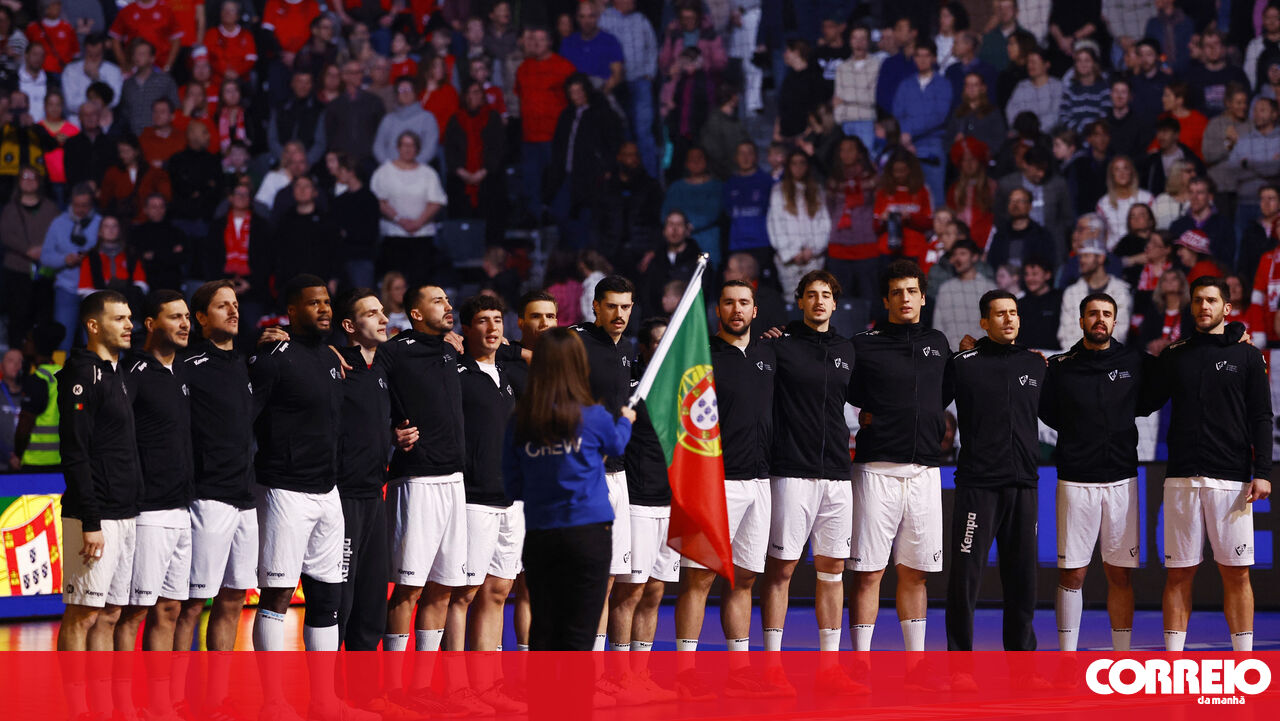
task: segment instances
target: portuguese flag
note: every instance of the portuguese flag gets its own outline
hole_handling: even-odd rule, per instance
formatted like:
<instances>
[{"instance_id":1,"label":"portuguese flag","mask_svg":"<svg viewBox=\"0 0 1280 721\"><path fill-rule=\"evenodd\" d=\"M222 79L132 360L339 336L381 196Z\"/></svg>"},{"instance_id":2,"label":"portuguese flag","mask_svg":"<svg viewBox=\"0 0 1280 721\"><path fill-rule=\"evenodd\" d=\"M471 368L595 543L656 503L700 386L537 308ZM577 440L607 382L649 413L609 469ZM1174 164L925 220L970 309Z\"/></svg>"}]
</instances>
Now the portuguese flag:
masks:
<instances>
[{"instance_id":1,"label":"portuguese flag","mask_svg":"<svg viewBox=\"0 0 1280 721\"><path fill-rule=\"evenodd\" d=\"M733 582L733 558L728 523L722 450L705 304L701 290L701 278L708 258L704 254L631 401L633 405L643 398L666 457L672 499L668 544L675 550Z\"/></svg>"}]
</instances>

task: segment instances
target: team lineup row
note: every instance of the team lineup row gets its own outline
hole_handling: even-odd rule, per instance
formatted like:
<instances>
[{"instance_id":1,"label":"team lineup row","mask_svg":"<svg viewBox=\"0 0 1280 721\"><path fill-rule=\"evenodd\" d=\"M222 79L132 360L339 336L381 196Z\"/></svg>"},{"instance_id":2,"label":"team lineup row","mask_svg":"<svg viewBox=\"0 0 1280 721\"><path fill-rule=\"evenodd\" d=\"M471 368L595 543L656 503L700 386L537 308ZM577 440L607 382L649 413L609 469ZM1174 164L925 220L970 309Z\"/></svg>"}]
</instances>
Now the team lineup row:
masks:
<instances>
[{"instance_id":1,"label":"team lineup row","mask_svg":"<svg viewBox=\"0 0 1280 721\"><path fill-rule=\"evenodd\" d=\"M300 581L306 598L304 640L308 649L405 649L412 634L417 650L498 648L504 604L518 576L527 513L503 470L504 433L542 332L556 324L555 301L545 293L528 294L517 309L522 343L504 341L502 301L480 294L460 307L461 338L445 290L432 285L410 289L404 300L413 329L388 339L381 304L371 291L353 291L332 304L323 281L300 275L287 288L289 332L269 331L247 362L233 351L240 321L233 287L209 282L191 297L160 290L149 300L145 348L130 352L132 322L125 298L106 290L85 298L80 315L89 345L72 353L58 378L64 472L65 613L59 649L131 647L144 617L146 648L190 648L203 606L215 599L204 642L207 649L233 649L245 588L262 589L252 639L260 651L284 647L284 612ZM943 335L918 323L928 281L914 262L897 260L880 279L888 320L848 340L828 328L841 288L824 270L807 274L794 292L804 319L766 333L754 328L754 288L743 282L726 282L716 302L719 330L711 343L737 584L721 600L721 621L731 649L747 649L753 586L760 592L765 649L780 649L790 580L806 544L813 550L821 649L839 649L847 569L853 648L869 651L884 569L896 564L898 609L907 650L924 648L927 574L942 570L943 530L939 471L945 410L954 400L961 435L947 600L947 646L970 650L979 577L992 541L998 544L1004 595L1006 649L1034 650L1037 418L1058 431L1059 645L1074 649L1085 569L1100 538L1116 649L1126 651L1133 613L1129 577L1138 545L1136 418L1172 402L1169 467L1164 489L1166 646L1179 651L1191 611L1191 582L1207 536L1222 577L1233 648L1249 650L1252 636L1252 502L1270 494L1271 412L1264 358L1223 320L1230 308L1220 279L1199 279L1191 291L1197 332L1155 358L1112 341L1116 304L1104 294L1089 295L1080 307L1081 340L1050 360L1018 345L1017 298L994 290L980 300L984 338L954 356ZM596 287L594 323L574 326L590 361L590 393L610 412L636 418L625 453L608 456L603 469L614 513L610 600L597 619L597 648L649 648L665 583L681 582L677 611L677 647L695 649L714 575L666 546L671 499L663 454L643 406L623 408L664 327L646 320L637 362L619 342L631 319L633 286L615 275ZM844 403L860 409L856 464L850 462ZM530 612L517 591L517 639L527 639ZM348 344L334 352L326 338L339 330ZM193 315L203 337L189 344Z\"/></svg>"}]
</instances>

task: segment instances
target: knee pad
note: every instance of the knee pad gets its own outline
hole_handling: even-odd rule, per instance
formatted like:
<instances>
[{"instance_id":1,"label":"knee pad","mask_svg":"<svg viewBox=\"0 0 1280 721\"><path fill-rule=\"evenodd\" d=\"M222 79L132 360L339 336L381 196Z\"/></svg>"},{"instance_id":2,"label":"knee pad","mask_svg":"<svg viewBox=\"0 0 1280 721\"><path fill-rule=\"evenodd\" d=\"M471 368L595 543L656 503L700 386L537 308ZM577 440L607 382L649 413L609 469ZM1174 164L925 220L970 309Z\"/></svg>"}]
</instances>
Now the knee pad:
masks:
<instances>
[{"instance_id":1,"label":"knee pad","mask_svg":"<svg viewBox=\"0 0 1280 721\"><path fill-rule=\"evenodd\" d=\"M321 628L336 625L341 601L341 583L320 582L303 573L301 580L302 587L305 598L305 610L304 625L316 628Z\"/></svg>"}]
</instances>

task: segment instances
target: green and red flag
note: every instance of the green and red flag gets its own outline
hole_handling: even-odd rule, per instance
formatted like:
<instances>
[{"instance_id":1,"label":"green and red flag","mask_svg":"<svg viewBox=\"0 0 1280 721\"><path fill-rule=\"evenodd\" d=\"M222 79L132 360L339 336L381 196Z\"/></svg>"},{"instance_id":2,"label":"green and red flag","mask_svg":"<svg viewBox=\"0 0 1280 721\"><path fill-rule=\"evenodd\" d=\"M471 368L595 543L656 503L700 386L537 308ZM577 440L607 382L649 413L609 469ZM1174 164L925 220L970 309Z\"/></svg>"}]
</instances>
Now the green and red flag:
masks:
<instances>
[{"instance_id":1,"label":"green and red flag","mask_svg":"<svg viewBox=\"0 0 1280 721\"><path fill-rule=\"evenodd\" d=\"M721 440L706 313L700 281L708 259L703 255L660 343L631 400L631 406L643 399L665 454L672 497L668 544L679 552L733 582L732 546L729 534Z\"/></svg>"}]
</instances>

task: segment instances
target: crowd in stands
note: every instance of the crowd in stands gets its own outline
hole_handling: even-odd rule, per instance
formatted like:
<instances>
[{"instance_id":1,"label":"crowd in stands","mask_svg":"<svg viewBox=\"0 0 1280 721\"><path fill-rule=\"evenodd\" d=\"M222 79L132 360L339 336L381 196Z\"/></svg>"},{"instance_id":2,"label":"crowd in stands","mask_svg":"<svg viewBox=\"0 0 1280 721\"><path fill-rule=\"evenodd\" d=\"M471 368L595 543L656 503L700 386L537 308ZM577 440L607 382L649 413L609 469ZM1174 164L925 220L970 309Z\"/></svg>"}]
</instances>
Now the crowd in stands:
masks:
<instances>
[{"instance_id":1,"label":"crowd in stands","mask_svg":"<svg viewBox=\"0 0 1280 721\"><path fill-rule=\"evenodd\" d=\"M139 301L152 287L185 289L210 279L233 278L248 322L273 323L283 280L307 271L341 286L380 287L395 326L406 327L399 299L406 286L426 281L513 298L538 285L559 298L561 322L589 319L593 283L613 271L637 281L640 318L671 312L702 253L710 255L709 284L738 277L757 283L764 323L785 323L797 278L818 267L832 271L846 291L842 310L856 331L882 314L876 275L892 256L913 257L929 274L927 321L945 332L954 348L978 327L978 298L988 289L1004 287L1022 298L1023 343L1044 350L1067 349L1079 335L1074 307L1088 292L1105 291L1121 302L1117 338L1157 352L1189 331L1187 282L1207 273L1229 278L1234 319L1246 322L1257 343L1280 340L1280 254L1276 249L1280 164L1280 3L1275 0L874 0L351 0L183 1L0 0L0 239L5 247L1 295L9 348L20 348L34 325L54 321L74 329L78 299L94 289L118 288Z\"/></svg>"}]
</instances>

